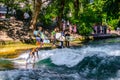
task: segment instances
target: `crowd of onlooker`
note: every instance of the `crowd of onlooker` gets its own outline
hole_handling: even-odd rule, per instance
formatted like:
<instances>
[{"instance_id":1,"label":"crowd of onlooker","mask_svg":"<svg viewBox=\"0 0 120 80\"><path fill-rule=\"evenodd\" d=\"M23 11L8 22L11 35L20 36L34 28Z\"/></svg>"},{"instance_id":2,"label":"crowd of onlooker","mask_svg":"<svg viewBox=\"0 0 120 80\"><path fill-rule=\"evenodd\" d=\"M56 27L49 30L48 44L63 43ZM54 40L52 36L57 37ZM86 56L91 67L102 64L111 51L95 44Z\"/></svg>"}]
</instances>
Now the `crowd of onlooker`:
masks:
<instances>
[{"instance_id":1,"label":"crowd of onlooker","mask_svg":"<svg viewBox=\"0 0 120 80\"><path fill-rule=\"evenodd\" d=\"M35 59L32 61L35 61L36 57L39 58L38 51L38 49L43 47L44 43L50 43L51 41L53 48L55 46L61 48L66 47L64 46L69 47L70 46L70 42L71 38L70 40L70 34L69 30L65 29L63 32L63 30L59 30L59 28L55 28L55 29L49 32L50 31L44 30L43 29L41 26L40 26L36 27L36 28L33 33L35 38L36 38L36 44L38 47L37 48L33 48L29 54L29 56L26 61L27 61L31 58ZM64 44L65 41L65 46Z\"/></svg>"},{"instance_id":2,"label":"crowd of onlooker","mask_svg":"<svg viewBox=\"0 0 120 80\"><path fill-rule=\"evenodd\" d=\"M76 30L76 25L75 24L73 25L71 24L67 21L68 22L64 21L62 23L62 29L61 30L57 27L53 30L48 30L50 31L46 30L42 30L44 29L40 26L36 27L36 31L35 29L33 33L36 39L36 44L40 46L40 49L42 47L44 43L50 43L51 41L52 45L53 46L58 46L62 48L66 46L67 47L71 46L70 45L70 41L74 40L72 39L74 38L70 35L76 35L77 29ZM59 41L59 46L58 44Z\"/></svg>"},{"instance_id":3,"label":"crowd of onlooker","mask_svg":"<svg viewBox=\"0 0 120 80\"><path fill-rule=\"evenodd\" d=\"M66 29L67 30L62 31L64 30L59 30L59 28L55 28L55 29L49 32L50 31L44 30L43 29L40 25L40 27L37 27L39 28L33 31L35 32L33 32L36 39L36 45L40 45L39 46L40 49L42 47L44 43L50 43L51 41L52 45L52 46L56 46L62 48L66 46L67 47L71 46L70 45L70 41L72 40L70 31ZM65 45L64 43L65 41Z\"/></svg>"},{"instance_id":4,"label":"crowd of onlooker","mask_svg":"<svg viewBox=\"0 0 120 80\"><path fill-rule=\"evenodd\" d=\"M106 24L100 25L102 24L94 24L93 28L94 34L104 34L111 33L111 26L107 26ZM115 33L116 31L119 35L120 33L120 28L118 26L115 30Z\"/></svg>"},{"instance_id":5,"label":"crowd of onlooker","mask_svg":"<svg viewBox=\"0 0 120 80\"><path fill-rule=\"evenodd\" d=\"M98 24L94 24L93 28L94 32L94 34L106 34L111 32L111 30L107 25L103 24L104 25Z\"/></svg>"}]
</instances>

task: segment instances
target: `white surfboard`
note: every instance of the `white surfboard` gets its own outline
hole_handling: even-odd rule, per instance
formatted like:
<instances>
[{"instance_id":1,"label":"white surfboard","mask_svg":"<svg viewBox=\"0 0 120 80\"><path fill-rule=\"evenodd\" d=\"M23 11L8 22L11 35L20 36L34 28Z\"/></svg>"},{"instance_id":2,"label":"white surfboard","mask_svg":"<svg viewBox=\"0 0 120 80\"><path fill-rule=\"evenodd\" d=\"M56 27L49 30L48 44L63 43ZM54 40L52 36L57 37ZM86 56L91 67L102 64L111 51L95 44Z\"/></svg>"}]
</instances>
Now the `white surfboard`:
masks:
<instances>
[{"instance_id":1,"label":"white surfboard","mask_svg":"<svg viewBox=\"0 0 120 80\"><path fill-rule=\"evenodd\" d=\"M55 35L56 39L59 39L61 35L61 33L56 33L56 37Z\"/></svg>"}]
</instances>

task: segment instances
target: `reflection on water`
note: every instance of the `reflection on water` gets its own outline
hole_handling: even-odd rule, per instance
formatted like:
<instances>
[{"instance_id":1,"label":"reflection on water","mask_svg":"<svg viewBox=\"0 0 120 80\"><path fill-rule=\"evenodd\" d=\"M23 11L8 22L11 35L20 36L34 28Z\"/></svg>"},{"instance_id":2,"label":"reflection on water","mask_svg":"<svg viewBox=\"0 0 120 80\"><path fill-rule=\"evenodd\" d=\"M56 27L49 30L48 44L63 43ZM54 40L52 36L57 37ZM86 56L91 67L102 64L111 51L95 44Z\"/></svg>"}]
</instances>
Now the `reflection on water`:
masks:
<instances>
[{"instance_id":1,"label":"reflection on water","mask_svg":"<svg viewBox=\"0 0 120 80\"><path fill-rule=\"evenodd\" d=\"M73 48L75 47L59 49L47 50L43 50L39 51L39 56L40 58L35 60L35 64L34 61L33 63L31 58L30 62L28 62L26 60L28 56L29 52L29 51L24 54L21 55L17 58L10 60L13 64L15 69L11 70L0 71L0 76L1 80L10 80L8 79L17 80L58 80L120 80L120 44L119 42L120 38L117 38L117 39L113 39L96 41L88 43L81 47ZM114 41L116 40L116 42Z\"/></svg>"}]
</instances>

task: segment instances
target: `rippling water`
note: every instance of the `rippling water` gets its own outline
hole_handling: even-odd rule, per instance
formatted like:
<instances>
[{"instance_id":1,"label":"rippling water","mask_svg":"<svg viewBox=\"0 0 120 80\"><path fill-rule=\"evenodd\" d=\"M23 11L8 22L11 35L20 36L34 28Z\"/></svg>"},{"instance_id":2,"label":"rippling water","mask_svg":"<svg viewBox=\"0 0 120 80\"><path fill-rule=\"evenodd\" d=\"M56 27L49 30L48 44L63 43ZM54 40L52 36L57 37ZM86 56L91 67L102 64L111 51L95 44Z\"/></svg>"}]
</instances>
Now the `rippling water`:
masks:
<instances>
[{"instance_id":1,"label":"rippling water","mask_svg":"<svg viewBox=\"0 0 120 80\"><path fill-rule=\"evenodd\" d=\"M120 38L116 38L118 39L111 39L96 41L88 43L81 47L75 47L59 49L47 50L43 50L39 51L39 56L40 58L36 60L35 65L32 61L26 61L29 51L19 56L18 58L10 60L12 64L14 69L10 70L9 70L8 66L6 69L0 71L0 80L120 80ZM26 63L28 63L27 65L26 67ZM6 67L4 66L3 66L4 68Z\"/></svg>"}]
</instances>

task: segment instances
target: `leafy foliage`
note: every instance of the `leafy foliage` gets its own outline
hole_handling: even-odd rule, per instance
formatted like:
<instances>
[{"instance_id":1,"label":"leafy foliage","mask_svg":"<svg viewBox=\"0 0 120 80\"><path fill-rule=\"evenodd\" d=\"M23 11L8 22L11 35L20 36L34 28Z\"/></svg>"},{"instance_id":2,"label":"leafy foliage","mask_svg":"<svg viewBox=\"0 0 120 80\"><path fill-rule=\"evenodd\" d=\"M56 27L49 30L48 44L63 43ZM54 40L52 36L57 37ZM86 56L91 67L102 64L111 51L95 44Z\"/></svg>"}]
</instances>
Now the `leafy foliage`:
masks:
<instances>
[{"instance_id":1,"label":"leafy foliage","mask_svg":"<svg viewBox=\"0 0 120 80\"><path fill-rule=\"evenodd\" d=\"M60 22L61 24L62 19L67 20L68 20L73 24L77 24L78 29L77 27L79 33L82 35L89 35L92 31L92 27L94 23L106 23L114 29L117 27L120 22L119 18L120 14L120 4L119 0L92 0L92 3L91 0L49 0L47 1L52 1L45 7L40 7L41 11L38 17L40 23L44 24L44 26L55 26L57 25L61 27ZM19 8L16 4L16 2L22 2L26 3L26 5L24 9L24 10L28 9L26 10L32 11L34 4L27 4L28 1L26 0L1 0L0 2L4 3L5 5L9 5L9 7L15 7L19 9ZM57 22L55 22L56 20L57 18ZM37 4L36 2L35 4Z\"/></svg>"},{"instance_id":2,"label":"leafy foliage","mask_svg":"<svg viewBox=\"0 0 120 80\"><path fill-rule=\"evenodd\" d=\"M108 25L110 25L114 31L118 26L118 22L119 20L118 19L115 19L108 21Z\"/></svg>"},{"instance_id":3,"label":"leafy foliage","mask_svg":"<svg viewBox=\"0 0 120 80\"><path fill-rule=\"evenodd\" d=\"M78 26L78 30L81 35L85 36L89 36L91 34L91 30L92 30L91 26L84 23L82 23L82 24Z\"/></svg>"}]
</instances>

